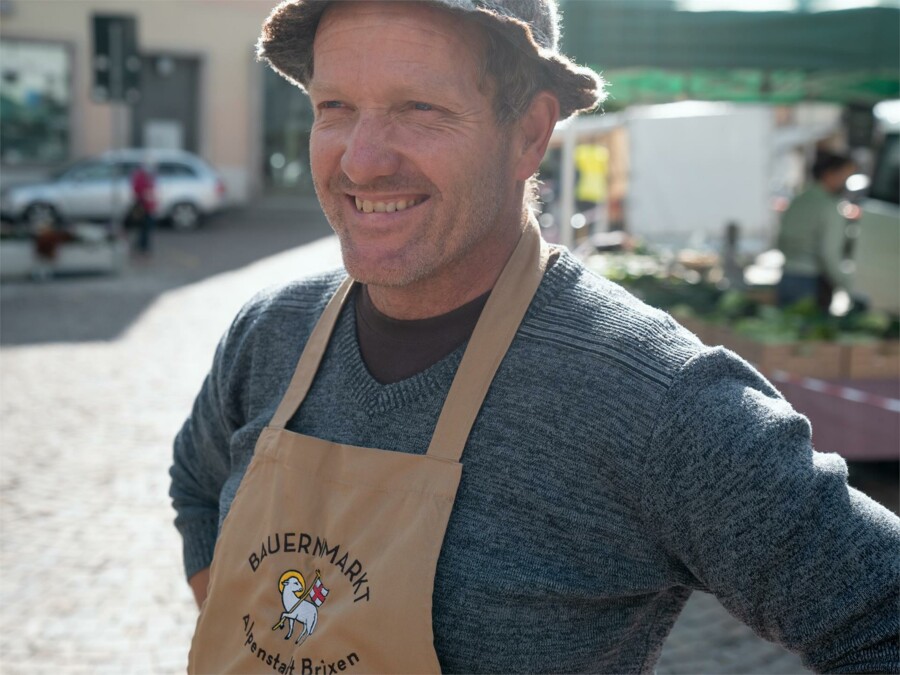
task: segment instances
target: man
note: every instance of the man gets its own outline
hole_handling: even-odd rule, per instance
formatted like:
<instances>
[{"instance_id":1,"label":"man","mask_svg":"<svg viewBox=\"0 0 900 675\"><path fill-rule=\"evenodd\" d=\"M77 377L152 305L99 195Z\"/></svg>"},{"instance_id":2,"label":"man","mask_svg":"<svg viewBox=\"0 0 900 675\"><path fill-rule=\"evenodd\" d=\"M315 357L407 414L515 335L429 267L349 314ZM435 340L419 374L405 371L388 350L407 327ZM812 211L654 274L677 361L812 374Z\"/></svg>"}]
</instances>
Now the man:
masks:
<instances>
[{"instance_id":1,"label":"man","mask_svg":"<svg viewBox=\"0 0 900 675\"><path fill-rule=\"evenodd\" d=\"M783 274L778 287L778 301L780 306L788 306L807 298L814 300L823 311L828 311L835 287L849 287L851 276L842 264L844 253L845 221L838 209L838 198L844 190L847 179L856 168L849 156L822 151L817 157L812 170L813 183L794 199L782 218L777 247L785 256Z\"/></svg>"},{"instance_id":2,"label":"man","mask_svg":"<svg viewBox=\"0 0 900 675\"><path fill-rule=\"evenodd\" d=\"M315 110L310 157L317 195L340 240L346 269L260 294L242 310L224 337L190 417L176 439L171 491L184 544L186 574L202 607L188 668L195 672L649 671L692 589L708 590L762 635L802 653L810 667L822 670L897 670L896 566L900 521L846 484L846 465L837 457L812 453L809 426L761 376L730 352L705 347L667 316L585 270L568 252L541 243L531 212L531 183L557 119L597 105L602 81L558 54L554 4L550 0L327 3L293 0L277 7L265 27L259 51L277 70L308 91ZM315 623L283 641L284 620L307 603L317 607ZM300 589L290 612L279 579L296 574L317 581Z\"/></svg>"}]
</instances>

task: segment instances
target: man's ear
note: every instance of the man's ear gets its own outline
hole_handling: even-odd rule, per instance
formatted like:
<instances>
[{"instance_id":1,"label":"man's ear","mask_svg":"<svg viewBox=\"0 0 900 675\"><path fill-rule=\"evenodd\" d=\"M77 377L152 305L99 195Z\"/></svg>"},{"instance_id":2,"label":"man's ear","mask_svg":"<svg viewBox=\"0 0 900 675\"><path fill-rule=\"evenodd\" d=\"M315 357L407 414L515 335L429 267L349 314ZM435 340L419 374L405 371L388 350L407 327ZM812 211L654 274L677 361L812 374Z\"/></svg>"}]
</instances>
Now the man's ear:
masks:
<instances>
[{"instance_id":1,"label":"man's ear","mask_svg":"<svg viewBox=\"0 0 900 675\"><path fill-rule=\"evenodd\" d=\"M550 139L556 123L559 117L560 107L558 99L548 91L541 91L535 95L529 106L521 118L516 123L518 127L518 141L520 145L517 156L515 178L521 181L525 181L537 172L544 157Z\"/></svg>"}]
</instances>

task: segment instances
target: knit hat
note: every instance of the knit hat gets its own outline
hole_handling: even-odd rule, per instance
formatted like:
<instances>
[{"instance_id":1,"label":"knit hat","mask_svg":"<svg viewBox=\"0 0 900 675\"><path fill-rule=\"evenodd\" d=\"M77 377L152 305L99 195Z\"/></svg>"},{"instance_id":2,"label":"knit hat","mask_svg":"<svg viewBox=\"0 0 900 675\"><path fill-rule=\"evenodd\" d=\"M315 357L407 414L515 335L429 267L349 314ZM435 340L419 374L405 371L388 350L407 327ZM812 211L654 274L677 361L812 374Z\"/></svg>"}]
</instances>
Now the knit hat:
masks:
<instances>
[{"instance_id":1,"label":"knit hat","mask_svg":"<svg viewBox=\"0 0 900 675\"><path fill-rule=\"evenodd\" d=\"M559 31L556 0L424 0L433 4L470 16L509 41L513 46L544 70L544 88L551 90L559 99L561 120L578 112L595 108L605 97L602 78L591 69L577 65L558 51ZM313 39L321 16L330 0L284 0L271 11L257 45L257 55L281 75L304 90L309 82Z\"/></svg>"}]
</instances>

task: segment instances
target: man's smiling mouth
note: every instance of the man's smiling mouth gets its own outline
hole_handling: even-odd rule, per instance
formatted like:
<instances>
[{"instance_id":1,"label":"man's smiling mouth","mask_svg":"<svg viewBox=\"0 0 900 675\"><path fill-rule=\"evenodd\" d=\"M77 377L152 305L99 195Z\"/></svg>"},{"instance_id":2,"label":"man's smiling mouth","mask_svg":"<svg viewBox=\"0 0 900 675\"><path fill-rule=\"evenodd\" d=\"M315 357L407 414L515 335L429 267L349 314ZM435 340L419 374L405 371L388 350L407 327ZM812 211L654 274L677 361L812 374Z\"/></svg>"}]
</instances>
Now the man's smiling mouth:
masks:
<instances>
[{"instance_id":1,"label":"man's smiling mouth","mask_svg":"<svg viewBox=\"0 0 900 675\"><path fill-rule=\"evenodd\" d=\"M426 197L418 197L407 200L387 201L377 201L365 200L358 197L354 197L355 204L357 211L364 213L390 213L404 210L425 201Z\"/></svg>"}]
</instances>

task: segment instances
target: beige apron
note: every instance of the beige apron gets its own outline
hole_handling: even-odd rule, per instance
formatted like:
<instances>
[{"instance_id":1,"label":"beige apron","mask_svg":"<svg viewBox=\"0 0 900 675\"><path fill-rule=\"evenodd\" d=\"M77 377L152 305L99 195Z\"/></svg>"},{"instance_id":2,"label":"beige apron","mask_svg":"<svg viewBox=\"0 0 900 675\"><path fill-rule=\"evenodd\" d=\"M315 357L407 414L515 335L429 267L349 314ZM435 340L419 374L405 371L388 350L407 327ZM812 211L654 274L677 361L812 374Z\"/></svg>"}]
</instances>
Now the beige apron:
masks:
<instances>
[{"instance_id":1,"label":"beige apron","mask_svg":"<svg viewBox=\"0 0 900 675\"><path fill-rule=\"evenodd\" d=\"M287 673L321 675L336 673L439 673L432 632L432 595L436 566L461 474L460 457L483 399L540 282L548 255L535 224L530 223L494 288L473 333L441 413L427 454L420 455L343 445L287 431L284 426L300 407L313 381L338 316L354 282L348 278L333 296L308 340L286 394L268 426L262 432L215 547L207 600L202 607L187 666L190 673Z\"/></svg>"}]
</instances>

